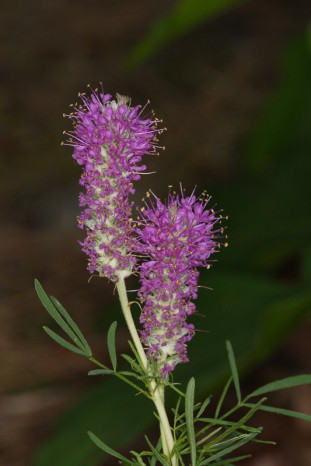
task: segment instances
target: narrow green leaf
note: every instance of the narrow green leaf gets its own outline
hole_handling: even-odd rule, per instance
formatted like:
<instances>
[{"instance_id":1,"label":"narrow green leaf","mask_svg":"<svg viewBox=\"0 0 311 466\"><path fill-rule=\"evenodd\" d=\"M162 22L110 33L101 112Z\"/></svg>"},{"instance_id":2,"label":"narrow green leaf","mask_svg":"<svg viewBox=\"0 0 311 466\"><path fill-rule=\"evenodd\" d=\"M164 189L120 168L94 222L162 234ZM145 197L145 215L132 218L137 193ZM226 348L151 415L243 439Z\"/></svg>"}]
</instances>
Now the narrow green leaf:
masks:
<instances>
[{"instance_id":1,"label":"narrow green leaf","mask_svg":"<svg viewBox=\"0 0 311 466\"><path fill-rule=\"evenodd\" d=\"M129 371L118 371L118 374L125 376L133 377L139 380L143 379L137 374L137 373Z\"/></svg>"},{"instance_id":2,"label":"narrow green leaf","mask_svg":"<svg viewBox=\"0 0 311 466\"><path fill-rule=\"evenodd\" d=\"M202 404L196 416L196 418L198 418L202 415L206 408L209 404L211 400L211 396L208 396Z\"/></svg>"},{"instance_id":3,"label":"narrow green leaf","mask_svg":"<svg viewBox=\"0 0 311 466\"><path fill-rule=\"evenodd\" d=\"M84 351L76 347L58 335L53 331L44 325L43 328L48 335L55 341L60 345L69 350L75 353L83 356L88 357L88 354Z\"/></svg>"},{"instance_id":4,"label":"narrow green leaf","mask_svg":"<svg viewBox=\"0 0 311 466\"><path fill-rule=\"evenodd\" d=\"M166 381L166 386L168 386L177 393L184 398L185 398L185 393L184 393L175 386L178 384L174 383L170 383L169 381Z\"/></svg>"},{"instance_id":5,"label":"narrow green leaf","mask_svg":"<svg viewBox=\"0 0 311 466\"><path fill-rule=\"evenodd\" d=\"M232 381L232 377L230 377L228 381L223 390L216 408L215 413L215 418L218 418L223 402L228 390L230 385Z\"/></svg>"},{"instance_id":6,"label":"narrow green leaf","mask_svg":"<svg viewBox=\"0 0 311 466\"><path fill-rule=\"evenodd\" d=\"M122 357L123 357L132 367L133 363L135 363L135 359L130 356L126 354L122 353L121 356Z\"/></svg>"},{"instance_id":7,"label":"narrow green leaf","mask_svg":"<svg viewBox=\"0 0 311 466\"><path fill-rule=\"evenodd\" d=\"M161 439L161 437L160 437L156 446L155 449L158 453L161 451L162 444ZM150 466L156 466L156 463L157 457L154 453L152 458L150 462Z\"/></svg>"},{"instance_id":8,"label":"narrow green leaf","mask_svg":"<svg viewBox=\"0 0 311 466\"><path fill-rule=\"evenodd\" d=\"M248 398L264 394L270 392L301 385L311 384L311 374L307 374L305 375L301 375L289 377L270 383L263 386L259 388L250 394Z\"/></svg>"},{"instance_id":9,"label":"narrow green leaf","mask_svg":"<svg viewBox=\"0 0 311 466\"><path fill-rule=\"evenodd\" d=\"M188 439L190 448L191 460L193 466L195 466L196 462L196 446L194 426L193 419L194 399L195 383L195 379L192 377L189 381L186 392L185 405L185 411Z\"/></svg>"},{"instance_id":10,"label":"narrow green leaf","mask_svg":"<svg viewBox=\"0 0 311 466\"><path fill-rule=\"evenodd\" d=\"M218 428L208 434L204 437L203 436L202 438L200 434L200 440L198 441L197 442L197 446L201 445L202 443L205 444L207 440L218 433L218 432L223 428L219 427ZM208 426L207 425L206 430L210 429L210 426Z\"/></svg>"},{"instance_id":11,"label":"narrow green leaf","mask_svg":"<svg viewBox=\"0 0 311 466\"><path fill-rule=\"evenodd\" d=\"M66 310L62 305L54 296L50 296L50 298L52 302L57 309L62 315L80 340L83 345L84 345L86 352L88 352L90 356L92 356L92 352L90 347L87 341L81 331L77 325Z\"/></svg>"},{"instance_id":12,"label":"narrow green leaf","mask_svg":"<svg viewBox=\"0 0 311 466\"><path fill-rule=\"evenodd\" d=\"M240 404L241 400L241 395L240 386L237 368L234 354L230 341L226 341L226 345L227 349L229 362L232 374L234 384L238 401Z\"/></svg>"},{"instance_id":13,"label":"narrow green leaf","mask_svg":"<svg viewBox=\"0 0 311 466\"><path fill-rule=\"evenodd\" d=\"M130 356L126 354L121 354L122 357L129 363L132 368L138 372L140 371L140 367L139 366L135 360L135 359Z\"/></svg>"},{"instance_id":14,"label":"narrow green leaf","mask_svg":"<svg viewBox=\"0 0 311 466\"><path fill-rule=\"evenodd\" d=\"M158 461L164 466L169 466L169 464L160 454L157 450L152 444L149 440L147 436L145 434L144 438L145 436L146 441L152 452Z\"/></svg>"},{"instance_id":15,"label":"narrow green leaf","mask_svg":"<svg viewBox=\"0 0 311 466\"><path fill-rule=\"evenodd\" d=\"M246 459L251 458L252 456L251 454L247 454L247 455L240 456L232 458L225 460L221 460L219 463L218 461L214 463L213 462L213 466L234 466L236 462Z\"/></svg>"},{"instance_id":16,"label":"narrow green leaf","mask_svg":"<svg viewBox=\"0 0 311 466\"><path fill-rule=\"evenodd\" d=\"M88 372L89 377L90 376L101 375L108 375L115 374L115 371L110 369L96 369Z\"/></svg>"},{"instance_id":17,"label":"narrow green leaf","mask_svg":"<svg viewBox=\"0 0 311 466\"><path fill-rule=\"evenodd\" d=\"M206 450L212 446L218 443L227 437L228 437L236 431L241 428L245 428L244 424L246 423L261 406L266 400L266 398L263 398L257 402L255 405L252 405L250 410L238 421L231 426L231 427L226 430L215 439L212 440L212 441L205 445ZM216 420L215 422L220 425L224 421ZM254 434L258 432L256 428L254 432Z\"/></svg>"},{"instance_id":18,"label":"narrow green leaf","mask_svg":"<svg viewBox=\"0 0 311 466\"><path fill-rule=\"evenodd\" d=\"M311 415L306 414L290 410L263 405L257 409L283 415L300 419L310 422L311 422ZM254 405L250 403L243 403L243 406L249 407L253 407Z\"/></svg>"},{"instance_id":19,"label":"narrow green leaf","mask_svg":"<svg viewBox=\"0 0 311 466\"><path fill-rule=\"evenodd\" d=\"M146 372L143 369L143 364L139 355L134 345L131 340L128 340L128 343L132 351L136 358L138 371L142 373L142 372Z\"/></svg>"},{"instance_id":20,"label":"narrow green leaf","mask_svg":"<svg viewBox=\"0 0 311 466\"><path fill-rule=\"evenodd\" d=\"M178 397L176 405L176 407L171 409L174 415L174 430L176 429L178 421L180 405L181 403L181 397Z\"/></svg>"},{"instance_id":21,"label":"narrow green leaf","mask_svg":"<svg viewBox=\"0 0 311 466\"><path fill-rule=\"evenodd\" d=\"M204 422L210 424L210 426L205 427L205 431L207 427L208 429L212 426L217 426L217 425L226 427L234 427L234 430L241 429L242 429L248 432L257 432L257 428L254 428L250 426L245 425L242 423L238 422L238 423L231 421L226 421L221 419L209 418L199 418L200 422ZM244 402L243 405L244 407Z\"/></svg>"},{"instance_id":22,"label":"narrow green leaf","mask_svg":"<svg viewBox=\"0 0 311 466\"><path fill-rule=\"evenodd\" d=\"M246 434L244 438L229 447L226 448L216 453L200 463L199 466L201 466L205 465L230 453L245 444L252 440L252 439L258 435L258 432L252 432L254 433ZM231 458L230 461L232 461Z\"/></svg>"},{"instance_id":23,"label":"narrow green leaf","mask_svg":"<svg viewBox=\"0 0 311 466\"><path fill-rule=\"evenodd\" d=\"M269 441L265 440L254 439L253 441L256 443L268 445L273 445L273 446L277 445L277 443L273 441Z\"/></svg>"},{"instance_id":24,"label":"narrow green leaf","mask_svg":"<svg viewBox=\"0 0 311 466\"><path fill-rule=\"evenodd\" d=\"M56 309L48 296L43 289L39 281L35 279L35 288L39 298L47 311L63 330L83 352L85 352L85 348L75 334L64 320Z\"/></svg>"},{"instance_id":25,"label":"narrow green leaf","mask_svg":"<svg viewBox=\"0 0 311 466\"><path fill-rule=\"evenodd\" d=\"M254 431L249 433L241 433L241 434L237 431L235 436L229 438L221 442L217 443L213 446L213 450L215 450L215 449L219 451L226 447L229 447L236 443L239 440L244 439L251 434L258 434L262 432L262 428L256 428L258 429L254 429Z\"/></svg>"},{"instance_id":26,"label":"narrow green leaf","mask_svg":"<svg viewBox=\"0 0 311 466\"><path fill-rule=\"evenodd\" d=\"M144 452L140 453L140 454L132 450L129 452L136 458L136 462L131 464L135 464L135 466L147 466L145 462L142 460L142 456L147 452Z\"/></svg>"},{"instance_id":27,"label":"narrow green leaf","mask_svg":"<svg viewBox=\"0 0 311 466\"><path fill-rule=\"evenodd\" d=\"M88 431L87 433L91 440L102 450L110 455L115 457L125 462L125 464L132 465L134 464L129 460L120 454L109 447L103 442L95 435L92 432Z\"/></svg>"},{"instance_id":28,"label":"narrow green leaf","mask_svg":"<svg viewBox=\"0 0 311 466\"><path fill-rule=\"evenodd\" d=\"M115 335L116 331L117 323L115 320L110 326L108 331L107 340L109 354L113 369L116 370L117 364L116 350L115 343Z\"/></svg>"}]
</instances>

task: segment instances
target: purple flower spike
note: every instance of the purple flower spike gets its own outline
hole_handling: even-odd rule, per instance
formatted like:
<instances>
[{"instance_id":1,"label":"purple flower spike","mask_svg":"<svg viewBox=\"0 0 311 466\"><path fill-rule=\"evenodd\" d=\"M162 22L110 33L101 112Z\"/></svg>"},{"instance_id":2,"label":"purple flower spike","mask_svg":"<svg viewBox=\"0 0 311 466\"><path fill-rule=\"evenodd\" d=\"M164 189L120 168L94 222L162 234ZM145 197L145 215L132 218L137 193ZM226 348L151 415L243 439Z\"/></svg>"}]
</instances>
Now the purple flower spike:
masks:
<instances>
[{"instance_id":1,"label":"purple flower spike","mask_svg":"<svg viewBox=\"0 0 311 466\"><path fill-rule=\"evenodd\" d=\"M73 157L83 168L80 184L86 189L80 196L79 206L85 207L78 219L78 226L87 230L86 239L81 243L82 249L88 256L89 260L88 269L91 274L95 272L114 281L118 281L118 274L125 277L130 275L136 261L133 255L136 241L133 237L131 223L131 205L129 201L129 194L134 194L133 182L138 180L146 167L140 164L143 154L156 154L156 136L160 132L157 128L158 119L142 119L141 115L142 111L140 106L130 107L130 98L117 94L115 100L103 92L92 91L90 97L80 94L82 105L74 107L75 112L68 115L74 123L74 131L67 133L70 137L67 144L74 147Z\"/></svg>"},{"instance_id":2,"label":"purple flower spike","mask_svg":"<svg viewBox=\"0 0 311 466\"><path fill-rule=\"evenodd\" d=\"M155 195L155 202L146 203L146 207L141 210L141 226L137 230L140 240L140 252L150 257L140 266L140 278L141 286L139 294L143 306L140 321L143 327L141 334L142 341L146 345L149 358L155 361L160 370L161 376L164 377L175 368L176 364L188 361L186 343L191 340L194 334L194 326L186 322L187 317L195 312L195 304L191 301L197 298L199 273L196 267L209 266L209 258L216 250L219 245L216 240L222 232L221 228L215 229L215 225L220 219L212 210L207 209L208 197L204 194L197 197L193 192L189 197L185 197L181 188L181 195L169 193L167 205L163 204Z\"/></svg>"}]
</instances>

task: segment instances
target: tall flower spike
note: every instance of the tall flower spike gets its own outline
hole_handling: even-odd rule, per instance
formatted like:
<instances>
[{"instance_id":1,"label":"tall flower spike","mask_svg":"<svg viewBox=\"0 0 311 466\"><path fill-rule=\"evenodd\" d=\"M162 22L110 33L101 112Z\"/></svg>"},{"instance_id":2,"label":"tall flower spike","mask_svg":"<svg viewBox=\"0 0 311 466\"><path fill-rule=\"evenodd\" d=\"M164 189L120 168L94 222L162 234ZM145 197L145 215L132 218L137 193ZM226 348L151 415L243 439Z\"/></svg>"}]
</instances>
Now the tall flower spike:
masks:
<instances>
[{"instance_id":1,"label":"tall flower spike","mask_svg":"<svg viewBox=\"0 0 311 466\"><path fill-rule=\"evenodd\" d=\"M142 119L141 115L142 111L140 106L130 107L130 98L117 94L115 100L108 94L92 90L89 97L83 94L79 95L82 101L82 105L74 107L75 112L68 115L74 123L74 131L67 133L69 137L67 144L74 147L73 157L83 168L80 184L85 188L85 192L80 194L80 200L79 205L84 208L78 219L78 225L87 232L85 240L81 243L82 249L88 256L89 260L88 269L91 274L95 272L114 281L118 281L118 275L125 277L130 275L136 261L133 254L136 240L133 238L131 224L131 205L129 201L129 195L134 193L133 182L139 180L141 172L146 169L146 165L139 165L144 154L156 154L156 135L160 132L157 128L158 120L152 118Z\"/></svg>"},{"instance_id":2,"label":"tall flower spike","mask_svg":"<svg viewBox=\"0 0 311 466\"><path fill-rule=\"evenodd\" d=\"M176 364L188 361L186 343L191 340L194 334L194 326L186 322L187 317L195 312L195 304L191 301L197 298L199 272L196 267L208 266L208 261L212 253L216 251L218 244L216 240L223 229L215 227L219 220L213 210L207 209L208 198L203 194L197 197L193 192L189 197L185 197L181 187L181 195L169 193L167 205L163 204L155 195L155 201L146 204L141 213L141 226L137 230L140 240L140 252L150 257L140 266L140 278L141 286L139 294L143 306L140 320L143 327L141 334L142 340L147 349L147 353L150 359L155 361L160 370L160 375L164 377L175 368Z\"/></svg>"}]
</instances>

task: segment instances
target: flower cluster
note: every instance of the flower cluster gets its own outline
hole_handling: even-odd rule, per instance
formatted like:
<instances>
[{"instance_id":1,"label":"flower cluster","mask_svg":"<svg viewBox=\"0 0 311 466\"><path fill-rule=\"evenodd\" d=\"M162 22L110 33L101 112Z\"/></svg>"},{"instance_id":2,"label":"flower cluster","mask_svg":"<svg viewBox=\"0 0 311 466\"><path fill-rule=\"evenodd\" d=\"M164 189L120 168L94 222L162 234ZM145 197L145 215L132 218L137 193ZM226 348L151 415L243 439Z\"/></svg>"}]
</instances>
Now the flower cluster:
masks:
<instances>
[{"instance_id":1,"label":"flower cluster","mask_svg":"<svg viewBox=\"0 0 311 466\"><path fill-rule=\"evenodd\" d=\"M67 133L70 137L68 144L74 147L73 158L83 167L80 183L85 190L80 196L80 206L84 208L78 219L79 227L86 229L86 237L81 244L89 259L88 269L91 274L95 272L115 282L130 275L134 270L138 273L141 286L138 294L142 304L141 322L142 326L141 339L147 350L147 355L157 366L155 373L164 377L175 368L176 364L188 361L186 344L194 336L194 326L187 322L187 317L195 312L193 300L197 299L199 273L197 267L208 266L209 257L217 250L219 234L222 230L218 225L220 219L212 209L207 208L209 197L204 193L197 197L194 192L187 198L181 189L180 195L170 192L166 205L156 197L141 210L141 222L133 222L129 195L134 193L133 183L147 167L141 164L142 155L156 153L157 134L161 132L157 127L158 120L153 118L143 119L141 106L131 107L129 98L117 94L116 99L103 92L92 91L89 97L80 94L82 105L74 107L74 112L68 116L74 121L74 131ZM144 259L137 264L137 254Z\"/></svg>"},{"instance_id":2,"label":"flower cluster","mask_svg":"<svg viewBox=\"0 0 311 466\"><path fill-rule=\"evenodd\" d=\"M79 226L87 231L85 240L81 243L83 251L88 255L89 261L88 269L91 274L96 271L101 276L105 276L116 282L119 276L125 277L131 274L135 261L134 253L135 247L135 240L131 232L131 205L129 201L129 195L134 193L133 182L139 179L146 166L140 164L143 154L156 154L156 135L160 132L157 128L158 120L152 118L142 119L140 106L130 107L130 98L116 94L116 100L112 100L111 95L100 92L92 91L90 97L80 94L82 105L74 107L74 112L68 116L74 121L74 131L68 133L69 137L68 145L74 145L73 157L83 168L80 184L85 188L85 192L80 195L80 206L85 207L78 219Z\"/></svg>"},{"instance_id":3,"label":"flower cluster","mask_svg":"<svg viewBox=\"0 0 311 466\"><path fill-rule=\"evenodd\" d=\"M146 345L149 358L154 360L160 371L161 376L165 377L179 363L188 361L186 344L194 336L194 326L186 322L187 317L195 312L195 304L191 301L197 298L199 272L196 267L208 266L208 260L213 252L218 248L217 238L222 229L213 227L218 223L219 219L212 209L207 209L208 198L204 193L198 197L193 192L189 197L185 197L182 190L180 195L170 193L167 204L163 204L156 196L155 201L146 204L141 213L141 225L137 230L140 240L140 252L149 257L140 265L140 278L141 286L139 294L143 306L140 321L143 327L141 334L142 341Z\"/></svg>"}]
</instances>

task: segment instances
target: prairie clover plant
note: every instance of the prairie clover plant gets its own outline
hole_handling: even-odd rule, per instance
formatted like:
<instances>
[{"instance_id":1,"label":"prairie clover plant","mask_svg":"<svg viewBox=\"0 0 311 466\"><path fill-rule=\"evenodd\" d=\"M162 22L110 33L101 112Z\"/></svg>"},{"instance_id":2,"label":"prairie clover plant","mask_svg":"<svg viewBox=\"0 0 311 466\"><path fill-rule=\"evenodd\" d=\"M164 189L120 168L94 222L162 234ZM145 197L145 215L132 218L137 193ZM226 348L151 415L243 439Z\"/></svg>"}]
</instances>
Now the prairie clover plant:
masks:
<instances>
[{"instance_id":1,"label":"prairie clover plant","mask_svg":"<svg viewBox=\"0 0 311 466\"><path fill-rule=\"evenodd\" d=\"M159 199L155 197L155 202L146 203L146 208L141 209L142 220L136 229L139 240L139 252L146 257L140 267L139 274L141 286L138 294L143 305L140 321L143 327L141 334L142 341L147 350L148 357L154 361L154 365L164 379L175 368L176 364L188 361L186 343L191 340L194 335L194 325L186 322L187 317L195 312L195 305L192 300L197 299L199 273L197 267L209 266L208 260L218 246L216 242L217 236L223 230L218 227L219 219L213 210L206 209L209 199L204 193L201 197L196 197L194 192L186 198L181 188L181 195L169 193L167 205L163 204Z\"/></svg>"},{"instance_id":2,"label":"prairie clover plant","mask_svg":"<svg viewBox=\"0 0 311 466\"><path fill-rule=\"evenodd\" d=\"M191 378L184 393L172 380L172 372L177 364L187 362L187 344L195 335L195 327L186 320L196 310L194 302L198 295L199 267L210 267L210 256L219 250L220 243L226 245L221 215L211 208L207 194L196 195L195 190L187 196L181 185L179 193L169 190L167 203L163 203L154 193L148 192L137 220L133 220L133 203L129 197L135 193L134 184L146 170L141 157L157 154L158 144L157 137L164 129L157 129L160 121L151 114L147 117L143 116L146 107L132 106L129 98L117 94L115 99L102 91L90 90L89 96L80 93L81 104L74 107L70 116L75 128L68 135L67 144L73 146L73 157L82 168L80 183L84 190L80 197L80 205L83 209L78 219L78 226L87 232L81 248L88 255L88 271L111 280L117 288L122 310L132 339L129 343L133 355L123 355L131 370L118 370L115 343L116 322L111 323L107 338L111 367L93 358L91 349L80 329L56 298L47 295L36 279L35 286L39 297L46 309L72 341L72 343L45 327L47 334L65 348L85 357L100 369L90 370L89 375L114 375L151 400L156 408L160 431L159 441L155 447L145 435L148 449L141 452L131 451L131 458L127 458L112 449L90 431L89 438L101 449L116 458L124 465L155 465L174 466L233 465L250 455L230 456L236 449L250 441L256 442L262 428L249 426L248 421L258 409L287 415L311 421L311 416L265 405L265 394L282 388L311 383L311 375L290 377L264 386L242 399L236 364L231 344L227 342L228 357L232 375L225 386L214 413L208 412L210 396L202 403L195 403L195 379ZM140 285L138 296L141 306L140 324L138 331L133 319L124 279L133 274L137 276ZM168 415L165 405L164 393L166 388L174 390L178 396L176 408ZM235 389L238 402L227 412L223 412L223 402L231 383ZM230 416L238 412L242 412L238 421L230 420Z\"/></svg>"},{"instance_id":3,"label":"prairie clover plant","mask_svg":"<svg viewBox=\"0 0 311 466\"><path fill-rule=\"evenodd\" d=\"M135 263L135 238L132 234L130 194L134 194L133 181L140 180L140 173L146 169L146 165L140 165L143 155L156 153L155 142L158 120L142 119L140 106L130 107L130 98L117 94L116 100L112 100L109 94L93 92L89 99L81 93L82 106L75 108L75 112L69 116L74 122L74 131L69 134L70 138L67 144L73 145L74 149L73 158L84 168L79 183L85 188L85 192L80 195L80 207L85 207L78 219L79 226L86 229L87 233L86 238L82 244L82 249L89 257L88 269L91 274L95 272L115 282L121 277L126 277L132 274Z\"/></svg>"}]
</instances>

